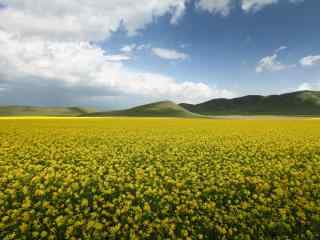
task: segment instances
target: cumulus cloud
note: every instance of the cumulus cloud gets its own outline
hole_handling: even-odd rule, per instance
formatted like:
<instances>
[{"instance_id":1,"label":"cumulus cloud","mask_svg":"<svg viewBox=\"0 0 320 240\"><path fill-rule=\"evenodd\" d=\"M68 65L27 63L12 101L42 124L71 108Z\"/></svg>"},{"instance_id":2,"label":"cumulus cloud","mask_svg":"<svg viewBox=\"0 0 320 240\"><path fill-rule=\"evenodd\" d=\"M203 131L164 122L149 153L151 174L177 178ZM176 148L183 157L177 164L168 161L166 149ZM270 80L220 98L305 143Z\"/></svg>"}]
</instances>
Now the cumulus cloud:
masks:
<instances>
[{"instance_id":1,"label":"cumulus cloud","mask_svg":"<svg viewBox=\"0 0 320 240\"><path fill-rule=\"evenodd\" d=\"M137 1L127 0L93 0L89 1L85 0L57 0L53 1L45 0L34 2L34 0L2 0L2 4L8 6L0 10L0 19L5 19L5 21L0 21L0 28L7 31L19 33L25 36L40 36L48 39L92 41L102 40L108 38L112 32L118 30L122 25L129 34L135 34L141 29L152 22L157 17L163 16L167 14L171 14L171 23L177 23L179 19L183 14L185 10L185 5L187 0L141 0Z\"/></svg>"},{"instance_id":2,"label":"cumulus cloud","mask_svg":"<svg viewBox=\"0 0 320 240\"><path fill-rule=\"evenodd\" d=\"M126 65L127 60L132 59L133 51L152 48L149 44L141 45L135 44L124 46L118 54L110 54L107 50L99 46L99 40L108 40L113 31L117 31L120 27L126 30L129 35L135 34L159 17L166 15L171 16L170 23L177 24L178 20L184 15L187 0L141 0L137 1L125 0L94 0L90 1L82 0L57 0L53 1L45 0L35 2L31 0L0 0L5 7L0 9L0 19L7 19L0 22L0 80L4 81L5 87L1 86L1 100L5 99L15 100L32 99L39 103L51 103L56 100L62 104L68 99L73 102L81 98L86 99L110 99L124 96L133 100L141 97L146 98L172 99L177 101L194 102L199 102L215 97L233 97L233 93L227 90L209 86L200 82L180 82L169 76L157 73L134 70ZM189 55L174 50L164 49L153 49L154 53L160 57L172 60L186 59Z\"/></svg>"},{"instance_id":3,"label":"cumulus cloud","mask_svg":"<svg viewBox=\"0 0 320 240\"><path fill-rule=\"evenodd\" d=\"M184 60L188 58L189 57L186 53L180 52L176 50L172 49L157 48L153 48L151 49L153 54L163 59L170 60Z\"/></svg>"},{"instance_id":4,"label":"cumulus cloud","mask_svg":"<svg viewBox=\"0 0 320 240\"><path fill-rule=\"evenodd\" d=\"M241 8L246 12L254 12L258 11L267 6L270 5L277 3L278 3L278 0L242 0Z\"/></svg>"},{"instance_id":5,"label":"cumulus cloud","mask_svg":"<svg viewBox=\"0 0 320 240\"><path fill-rule=\"evenodd\" d=\"M214 97L229 97L233 95L230 91L211 88L205 84L192 82L178 82L174 79L165 75L146 72L132 71L128 70L121 61L110 61L110 55L99 47L85 42L65 42L44 40L40 38L23 38L18 35L10 34L0 30L0 47L2 50L0 53L0 71L14 81L17 79L21 82L25 83L34 79L39 79L42 83L46 82L50 84L54 83L67 91L71 89L90 89L92 95L104 96L121 95L143 96L146 97L155 96L163 98L169 98L175 100L191 102L197 102Z\"/></svg>"},{"instance_id":6,"label":"cumulus cloud","mask_svg":"<svg viewBox=\"0 0 320 240\"><path fill-rule=\"evenodd\" d=\"M221 14L222 16L226 16L230 13L232 5L231 6L232 1L230 0L198 0L200 1L196 2L196 7L200 9L205 10L213 14Z\"/></svg>"},{"instance_id":7,"label":"cumulus cloud","mask_svg":"<svg viewBox=\"0 0 320 240\"><path fill-rule=\"evenodd\" d=\"M128 44L130 45L126 45L121 48L120 51L124 53L130 55L128 54L132 54L135 51L145 50L146 49L150 49L151 47L151 45L149 44L143 44L139 45L135 44Z\"/></svg>"},{"instance_id":8,"label":"cumulus cloud","mask_svg":"<svg viewBox=\"0 0 320 240\"><path fill-rule=\"evenodd\" d=\"M284 50L288 48L285 46L281 46L281 47L275 50L273 55L264 57L259 61L257 66L256 68L256 72L258 73L267 72L271 72L280 71L295 67L295 65L288 65L281 63L278 59L278 54L279 52Z\"/></svg>"},{"instance_id":9,"label":"cumulus cloud","mask_svg":"<svg viewBox=\"0 0 320 240\"><path fill-rule=\"evenodd\" d=\"M275 50L276 54L277 53L281 51L285 50L289 47L286 46L282 46Z\"/></svg>"},{"instance_id":10,"label":"cumulus cloud","mask_svg":"<svg viewBox=\"0 0 320 240\"><path fill-rule=\"evenodd\" d=\"M304 67L309 67L317 65L320 65L320 55L310 55L312 56L307 56L305 57L300 60L300 64Z\"/></svg>"},{"instance_id":11,"label":"cumulus cloud","mask_svg":"<svg viewBox=\"0 0 320 240\"><path fill-rule=\"evenodd\" d=\"M277 60L278 56L277 54L273 54L272 56L267 56L261 59L258 64L256 68L256 72L260 73L264 72L268 72L280 71L288 68L288 66L281 63Z\"/></svg>"},{"instance_id":12,"label":"cumulus cloud","mask_svg":"<svg viewBox=\"0 0 320 240\"><path fill-rule=\"evenodd\" d=\"M184 15L186 8L186 4L187 0L183 1L181 1L177 2L175 6L175 10L170 21L170 23L174 25L178 23L179 19Z\"/></svg>"},{"instance_id":13,"label":"cumulus cloud","mask_svg":"<svg viewBox=\"0 0 320 240\"><path fill-rule=\"evenodd\" d=\"M229 15L232 9L239 4L241 8L244 12L256 12L270 5L279 3L281 1L277 0L198 0L195 4L197 8L208 12L214 14L219 14L223 16L225 16ZM292 3L300 3L304 1L305 0L290 0L287 2Z\"/></svg>"},{"instance_id":14,"label":"cumulus cloud","mask_svg":"<svg viewBox=\"0 0 320 240\"><path fill-rule=\"evenodd\" d=\"M135 44L129 44L131 45L126 45L121 48L120 51L127 53L129 53L136 49L137 45Z\"/></svg>"},{"instance_id":15,"label":"cumulus cloud","mask_svg":"<svg viewBox=\"0 0 320 240\"><path fill-rule=\"evenodd\" d=\"M118 62L131 60L131 56L130 56L127 54L114 54L112 55L106 55L105 57L107 61Z\"/></svg>"},{"instance_id":16,"label":"cumulus cloud","mask_svg":"<svg viewBox=\"0 0 320 240\"><path fill-rule=\"evenodd\" d=\"M136 45L138 44L128 44L130 45L126 45L121 48L120 49L120 54L109 55L105 57L107 57L109 61L127 61L132 59L135 52L138 51L150 48L150 46L146 44Z\"/></svg>"},{"instance_id":17,"label":"cumulus cloud","mask_svg":"<svg viewBox=\"0 0 320 240\"><path fill-rule=\"evenodd\" d=\"M166 75L135 70L128 67L126 62L131 59L135 50L151 49L151 45L129 45L122 48L118 54L111 54L106 50L99 46L99 41L106 40L117 30L124 29L128 35L135 35L159 17L169 16L171 24L177 24L186 11L186 5L190 0L90 0L56 0L52 1L46 0L37 1L31 0L0 0L0 19L6 19L0 22L0 81L6 81L0 84L1 95L18 99L22 96L26 96L30 98L41 97L44 102L46 97L62 100L69 98L76 99L82 96L94 98L104 98L119 96L137 96L167 98L178 101L197 102L216 97L233 97L233 93L227 90L209 86L200 82L179 82L175 79ZM256 11L270 4L272 0L200 0L196 0L196 7L214 14L228 15L237 1L245 11ZM173 49L153 48L152 52L159 57L169 60L183 60L189 58L187 54ZM277 60L277 53L261 61L262 67L257 69L262 71L266 69L277 70L287 68Z\"/></svg>"}]
</instances>

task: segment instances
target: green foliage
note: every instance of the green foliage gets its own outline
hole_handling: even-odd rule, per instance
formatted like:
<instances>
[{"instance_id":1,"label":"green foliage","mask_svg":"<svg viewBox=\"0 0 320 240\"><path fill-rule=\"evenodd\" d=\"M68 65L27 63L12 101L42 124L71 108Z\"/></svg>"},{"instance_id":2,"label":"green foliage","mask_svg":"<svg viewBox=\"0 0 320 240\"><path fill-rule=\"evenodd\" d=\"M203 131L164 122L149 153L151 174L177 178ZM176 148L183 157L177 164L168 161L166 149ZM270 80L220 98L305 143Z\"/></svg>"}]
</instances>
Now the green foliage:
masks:
<instances>
[{"instance_id":1,"label":"green foliage","mask_svg":"<svg viewBox=\"0 0 320 240\"><path fill-rule=\"evenodd\" d=\"M131 118L54 118L29 119L0 119L0 239L226 239L320 239L320 121L310 119L258 120L234 120Z\"/></svg>"}]
</instances>

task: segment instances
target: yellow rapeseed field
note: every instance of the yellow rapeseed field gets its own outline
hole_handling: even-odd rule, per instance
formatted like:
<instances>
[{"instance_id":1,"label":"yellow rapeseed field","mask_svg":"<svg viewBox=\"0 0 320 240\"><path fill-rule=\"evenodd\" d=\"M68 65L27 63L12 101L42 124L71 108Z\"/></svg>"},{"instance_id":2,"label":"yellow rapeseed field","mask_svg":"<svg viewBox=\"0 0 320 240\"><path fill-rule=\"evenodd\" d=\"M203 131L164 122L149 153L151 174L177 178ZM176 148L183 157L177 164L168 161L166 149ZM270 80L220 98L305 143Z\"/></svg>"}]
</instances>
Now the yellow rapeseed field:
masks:
<instances>
[{"instance_id":1,"label":"yellow rapeseed field","mask_svg":"<svg viewBox=\"0 0 320 240\"><path fill-rule=\"evenodd\" d=\"M207 119L154 119L114 118L9 118L0 120L0 239L193 239L320 239L320 120L298 119L213 120Z\"/></svg>"}]
</instances>

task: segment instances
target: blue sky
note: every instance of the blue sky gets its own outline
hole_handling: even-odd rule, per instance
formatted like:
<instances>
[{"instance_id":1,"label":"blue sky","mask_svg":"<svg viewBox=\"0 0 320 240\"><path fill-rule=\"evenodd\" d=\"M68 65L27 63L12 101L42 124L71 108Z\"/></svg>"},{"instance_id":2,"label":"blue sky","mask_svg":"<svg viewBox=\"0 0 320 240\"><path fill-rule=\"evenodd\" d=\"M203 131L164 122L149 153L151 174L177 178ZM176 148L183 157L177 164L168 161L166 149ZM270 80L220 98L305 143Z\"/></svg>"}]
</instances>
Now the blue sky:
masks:
<instances>
[{"instance_id":1,"label":"blue sky","mask_svg":"<svg viewBox=\"0 0 320 240\"><path fill-rule=\"evenodd\" d=\"M101 0L95 0L90 2L73 0L66 4L62 0L35 2L27 0L23 4L17 0L10 1L0 0L0 47L7 50L0 54L0 101L4 104L60 105L77 105L96 106L104 108L120 108L158 100L169 99L174 101L195 103L218 97L234 97L249 94L275 94L298 90L320 90L320 33L319 29L320 15L320 2L316 0L180 0L147 1L111 0L108 4Z\"/></svg>"}]
</instances>

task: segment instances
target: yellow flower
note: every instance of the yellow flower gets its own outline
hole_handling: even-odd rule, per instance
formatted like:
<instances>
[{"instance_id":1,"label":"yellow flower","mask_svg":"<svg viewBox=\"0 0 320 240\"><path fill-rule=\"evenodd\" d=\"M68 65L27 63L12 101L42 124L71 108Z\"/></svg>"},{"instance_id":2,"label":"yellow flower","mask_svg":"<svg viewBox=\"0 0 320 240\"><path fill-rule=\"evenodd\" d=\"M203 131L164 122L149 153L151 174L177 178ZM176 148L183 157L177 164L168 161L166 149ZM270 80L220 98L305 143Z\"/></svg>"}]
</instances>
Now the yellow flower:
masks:
<instances>
[{"instance_id":1,"label":"yellow flower","mask_svg":"<svg viewBox=\"0 0 320 240\"><path fill-rule=\"evenodd\" d=\"M82 199L81 204L82 207L87 207L88 205L88 200L86 199Z\"/></svg>"},{"instance_id":2,"label":"yellow flower","mask_svg":"<svg viewBox=\"0 0 320 240\"><path fill-rule=\"evenodd\" d=\"M21 232L24 233L26 233L28 229L28 225L26 223L22 223L19 227Z\"/></svg>"},{"instance_id":3,"label":"yellow flower","mask_svg":"<svg viewBox=\"0 0 320 240\"><path fill-rule=\"evenodd\" d=\"M31 207L31 200L28 198L27 198L23 201L22 206L22 208L28 209L27 208Z\"/></svg>"},{"instance_id":4,"label":"yellow flower","mask_svg":"<svg viewBox=\"0 0 320 240\"><path fill-rule=\"evenodd\" d=\"M144 203L143 211L144 210L146 212L151 212L151 208L149 204L150 203L145 202L147 203Z\"/></svg>"},{"instance_id":5,"label":"yellow flower","mask_svg":"<svg viewBox=\"0 0 320 240\"><path fill-rule=\"evenodd\" d=\"M62 216L58 216L55 220L56 223L59 228L61 226L64 225L64 217Z\"/></svg>"}]
</instances>

